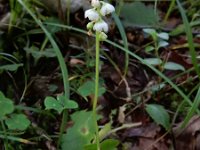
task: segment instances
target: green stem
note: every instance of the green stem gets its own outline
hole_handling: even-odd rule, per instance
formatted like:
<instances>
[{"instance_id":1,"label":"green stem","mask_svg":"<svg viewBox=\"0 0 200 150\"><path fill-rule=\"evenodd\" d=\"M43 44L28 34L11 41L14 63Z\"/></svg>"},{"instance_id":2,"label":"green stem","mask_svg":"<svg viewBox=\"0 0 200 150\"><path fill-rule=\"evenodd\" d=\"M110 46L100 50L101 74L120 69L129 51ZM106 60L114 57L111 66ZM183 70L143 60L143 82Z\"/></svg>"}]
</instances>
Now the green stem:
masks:
<instances>
[{"instance_id":1,"label":"green stem","mask_svg":"<svg viewBox=\"0 0 200 150\"><path fill-rule=\"evenodd\" d=\"M99 33L97 30L96 35L96 58L95 67L96 65L95 70L95 94L93 104L93 117L95 126L96 134L96 138L97 150L100 150L99 132L98 130L97 117L96 110L98 98L99 88L98 90L99 86L99 61L100 45L100 40Z\"/></svg>"},{"instance_id":2,"label":"green stem","mask_svg":"<svg viewBox=\"0 0 200 150\"><path fill-rule=\"evenodd\" d=\"M67 123L68 117L68 113L67 109L65 109L62 114L62 120L60 128L59 136L57 146L57 148L58 150L61 142L61 139L65 129Z\"/></svg>"},{"instance_id":3,"label":"green stem","mask_svg":"<svg viewBox=\"0 0 200 150\"><path fill-rule=\"evenodd\" d=\"M8 150L8 144L7 133L5 125L3 121L1 121L2 128L4 132L5 136L5 140L4 145L5 150Z\"/></svg>"},{"instance_id":4,"label":"green stem","mask_svg":"<svg viewBox=\"0 0 200 150\"><path fill-rule=\"evenodd\" d=\"M67 25L70 25L70 11L71 7L70 6L71 4L71 0L67 0Z\"/></svg>"},{"instance_id":5,"label":"green stem","mask_svg":"<svg viewBox=\"0 0 200 150\"><path fill-rule=\"evenodd\" d=\"M170 15L174 6L175 6L175 1L177 0L172 0L170 4L169 8L164 18L164 21L162 22L166 23L168 19L168 18Z\"/></svg>"}]
</instances>

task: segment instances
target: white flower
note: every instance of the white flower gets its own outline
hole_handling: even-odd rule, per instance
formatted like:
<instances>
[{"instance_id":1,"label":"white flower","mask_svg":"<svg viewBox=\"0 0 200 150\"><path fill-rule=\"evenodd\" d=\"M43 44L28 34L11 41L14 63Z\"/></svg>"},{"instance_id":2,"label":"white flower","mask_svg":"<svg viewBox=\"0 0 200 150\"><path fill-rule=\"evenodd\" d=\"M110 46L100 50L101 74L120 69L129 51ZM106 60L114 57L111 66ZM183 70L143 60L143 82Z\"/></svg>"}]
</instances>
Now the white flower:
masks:
<instances>
[{"instance_id":1,"label":"white flower","mask_svg":"<svg viewBox=\"0 0 200 150\"><path fill-rule=\"evenodd\" d=\"M85 14L85 18L87 18L91 21L93 21L98 20L100 16L99 15L94 9L88 9L90 10L86 10L84 16Z\"/></svg>"},{"instance_id":2,"label":"white flower","mask_svg":"<svg viewBox=\"0 0 200 150\"><path fill-rule=\"evenodd\" d=\"M100 6L100 4L99 0L92 0L91 3L92 6L96 8Z\"/></svg>"},{"instance_id":3,"label":"white flower","mask_svg":"<svg viewBox=\"0 0 200 150\"><path fill-rule=\"evenodd\" d=\"M114 6L108 3L104 3L100 10L101 15L104 16L109 14L115 11L115 10Z\"/></svg>"},{"instance_id":4,"label":"white flower","mask_svg":"<svg viewBox=\"0 0 200 150\"><path fill-rule=\"evenodd\" d=\"M108 32L108 24L105 22L103 21L99 21L95 23L93 27L93 30L101 32Z\"/></svg>"}]
</instances>

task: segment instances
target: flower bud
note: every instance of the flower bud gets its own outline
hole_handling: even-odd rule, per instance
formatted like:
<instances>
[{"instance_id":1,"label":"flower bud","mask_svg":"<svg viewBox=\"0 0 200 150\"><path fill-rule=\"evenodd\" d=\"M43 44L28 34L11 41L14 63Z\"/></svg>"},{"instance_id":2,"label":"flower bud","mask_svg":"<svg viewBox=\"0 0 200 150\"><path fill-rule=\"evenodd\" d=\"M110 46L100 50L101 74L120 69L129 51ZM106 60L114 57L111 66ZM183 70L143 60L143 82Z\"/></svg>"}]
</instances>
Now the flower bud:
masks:
<instances>
[{"instance_id":1,"label":"flower bud","mask_svg":"<svg viewBox=\"0 0 200 150\"><path fill-rule=\"evenodd\" d=\"M87 18L91 21L95 21L99 19L100 17L98 13L93 9L88 9L90 10L86 10L84 16L85 14L85 18Z\"/></svg>"},{"instance_id":2,"label":"flower bud","mask_svg":"<svg viewBox=\"0 0 200 150\"><path fill-rule=\"evenodd\" d=\"M96 22L93 27L93 30L101 32L108 32L108 24L105 22L101 20L101 21Z\"/></svg>"},{"instance_id":3,"label":"flower bud","mask_svg":"<svg viewBox=\"0 0 200 150\"><path fill-rule=\"evenodd\" d=\"M94 24L94 22L89 22L86 27L87 27L88 30L91 30L93 28Z\"/></svg>"},{"instance_id":4,"label":"flower bud","mask_svg":"<svg viewBox=\"0 0 200 150\"><path fill-rule=\"evenodd\" d=\"M115 10L114 6L108 3L104 3L100 10L101 15L104 16L109 14L115 11Z\"/></svg>"},{"instance_id":5,"label":"flower bud","mask_svg":"<svg viewBox=\"0 0 200 150\"><path fill-rule=\"evenodd\" d=\"M103 32L100 32L99 37L101 42L102 41L103 41L107 39L107 35Z\"/></svg>"}]
</instances>

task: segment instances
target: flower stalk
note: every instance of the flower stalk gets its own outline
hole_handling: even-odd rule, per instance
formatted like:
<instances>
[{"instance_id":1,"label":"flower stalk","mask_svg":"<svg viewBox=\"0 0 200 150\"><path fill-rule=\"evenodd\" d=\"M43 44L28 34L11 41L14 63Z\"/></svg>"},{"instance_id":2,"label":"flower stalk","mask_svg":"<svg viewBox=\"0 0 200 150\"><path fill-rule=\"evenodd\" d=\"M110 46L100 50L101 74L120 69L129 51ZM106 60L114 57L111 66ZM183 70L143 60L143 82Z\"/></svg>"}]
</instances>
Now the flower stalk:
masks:
<instances>
[{"instance_id":1,"label":"flower stalk","mask_svg":"<svg viewBox=\"0 0 200 150\"><path fill-rule=\"evenodd\" d=\"M98 127L96 109L98 100L99 90L99 71L100 59L99 61L100 55L100 41L103 41L107 39L107 37L106 33L107 33L109 28L107 23L103 20L103 17L115 11L115 7L110 4L102 1L96 0L92 0L91 2L91 6L94 7L90 9L85 11L85 18L87 18L91 21L87 24L87 28L91 34L92 31L95 31L96 37L96 50L95 69L95 94L93 102L93 110L92 108L94 122L96 135L95 141L97 146L97 150L101 150L100 149L99 128Z\"/></svg>"}]
</instances>

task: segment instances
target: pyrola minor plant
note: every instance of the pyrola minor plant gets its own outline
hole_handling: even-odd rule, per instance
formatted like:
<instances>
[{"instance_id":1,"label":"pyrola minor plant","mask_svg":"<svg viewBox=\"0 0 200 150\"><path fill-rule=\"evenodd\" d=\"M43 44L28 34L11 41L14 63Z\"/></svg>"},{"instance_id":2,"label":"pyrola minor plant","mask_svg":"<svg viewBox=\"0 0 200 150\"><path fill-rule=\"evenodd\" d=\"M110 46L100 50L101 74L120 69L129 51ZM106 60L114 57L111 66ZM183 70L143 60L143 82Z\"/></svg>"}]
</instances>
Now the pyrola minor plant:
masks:
<instances>
[{"instance_id":1,"label":"pyrola minor plant","mask_svg":"<svg viewBox=\"0 0 200 150\"><path fill-rule=\"evenodd\" d=\"M107 33L109 28L107 23L103 20L103 17L115 11L115 10L114 6L108 3L102 1L96 0L92 0L91 2L91 6L94 7L90 9L85 11L85 18L87 18L91 21L87 24L87 28L89 31L89 33L93 33L91 32L94 31L96 35L95 37L96 39L96 52L95 71L95 93L93 103L93 116L95 128L96 136L94 141L96 144L96 146L97 150L101 150L100 149L99 130L97 122L96 108L97 104L99 89L99 63L100 43L100 41L106 40L107 36L106 33Z\"/></svg>"}]
</instances>

